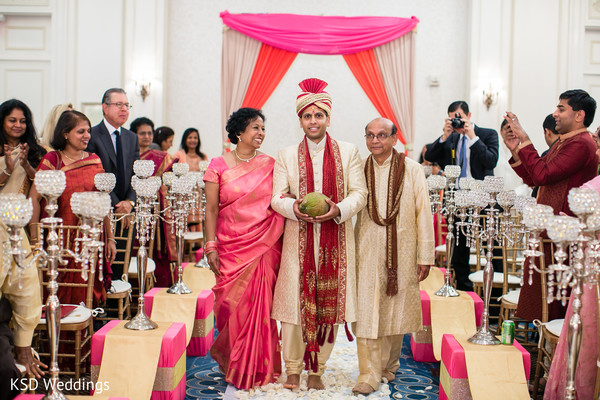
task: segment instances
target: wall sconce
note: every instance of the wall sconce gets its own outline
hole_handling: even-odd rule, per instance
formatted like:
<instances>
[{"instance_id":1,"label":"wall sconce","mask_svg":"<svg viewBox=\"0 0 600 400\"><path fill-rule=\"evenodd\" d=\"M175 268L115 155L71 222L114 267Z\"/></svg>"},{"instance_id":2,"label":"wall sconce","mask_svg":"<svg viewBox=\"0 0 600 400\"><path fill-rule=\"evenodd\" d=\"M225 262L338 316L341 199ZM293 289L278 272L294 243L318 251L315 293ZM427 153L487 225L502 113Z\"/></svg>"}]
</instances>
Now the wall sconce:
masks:
<instances>
[{"instance_id":1,"label":"wall sconce","mask_svg":"<svg viewBox=\"0 0 600 400\"><path fill-rule=\"evenodd\" d=\"M498 91L494 89L491 83L490 83L488 89L484 89L483 92L483 103L486 107L488 111L489 109L492 104L496 104L496 103L498 99Z\"/></svg>"},{"instance_id":2,"label":"wall sconce","mask_svg":"<svg viewBox=\"0 0 600 400\"><path fill-rule=\"evenodd\" d=\"M143 101L145 101L145 98L149 96L150 92L151 82L149 81L139 81L141 82L136 81L135 83L136 89L136 93L141 96Z\"/></svg>"}]
</instances>

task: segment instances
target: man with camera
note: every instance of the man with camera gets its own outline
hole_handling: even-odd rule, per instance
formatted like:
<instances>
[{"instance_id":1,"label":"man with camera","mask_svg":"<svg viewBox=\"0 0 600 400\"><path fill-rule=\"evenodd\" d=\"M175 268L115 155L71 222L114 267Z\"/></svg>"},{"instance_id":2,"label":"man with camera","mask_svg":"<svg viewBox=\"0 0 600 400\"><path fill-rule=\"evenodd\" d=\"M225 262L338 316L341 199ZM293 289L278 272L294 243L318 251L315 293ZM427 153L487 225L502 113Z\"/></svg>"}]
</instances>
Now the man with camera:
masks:
<instances>
[{"instance_id":1,"label":"man with camera","mask_svg":"<svg viewBox=\"0 0 600 400\"><path fill-rule=\"evenodd\" d=\"M441 137L429 145L425 158L432 162L437 162L442 169L447 165L461 165L461 177L470 177L481 180L486 176L493 175L493 170L497 164L499 153L499 145L498 134L495 130L479 127L472 123L468 104L464 101L455 101L448 106L448 117L445 121ZM472 290L474 285L468 280L469 271L469 249L466 245L464 235L459 235L459 240L456 242L452 262L456 277L457 289L462 290Z\"/></svg>"}]
</instances>

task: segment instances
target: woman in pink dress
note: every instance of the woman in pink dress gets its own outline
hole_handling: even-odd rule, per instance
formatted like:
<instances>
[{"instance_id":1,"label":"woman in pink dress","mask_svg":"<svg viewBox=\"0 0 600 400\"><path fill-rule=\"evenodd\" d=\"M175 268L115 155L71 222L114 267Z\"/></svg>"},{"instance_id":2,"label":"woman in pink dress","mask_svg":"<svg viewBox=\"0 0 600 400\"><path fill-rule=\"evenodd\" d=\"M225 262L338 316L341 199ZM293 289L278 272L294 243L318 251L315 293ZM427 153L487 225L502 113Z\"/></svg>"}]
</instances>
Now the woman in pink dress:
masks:
<instances>
[{"instance_id":1,"label":"woman in pink dress","mask_svg":"<svg viewBox=\"0 0 600 400\"><path fill-rule=\"evenodd\" d=\"M598 313L599 309L598 302L598 287L584 284L581 313L582 329L582 341L576 373L575 386L578 399L595 399L594 395L595 387L598 383L598 373L597 362L599 355L599 330ZM572 305L570 300L566 313L565 320L555 352L544 393L544 400L559 400L565 398L565 389L568 377L568 327L572 314ZM600 192L600 175L581 186Z\"/></svg>"},{"instance_id":2,"label":"woman in pink dress","mask_svg":"<svg viewBox=\"0 0 600 400\"><path fill-rule=\"evenodd\" d=\"M278 348L278 337L276 323L270 318L274 289L280 261L284 218L270 208L274 162L273 158L258 151L265 136L264 117L258 109L242 108L231 115L226 127L231 142L237 145L235 150L220 157L212 159L204 177L207 201L205 227L205 249L210 266L216 277L214 310L219 334L210 351L212 357L218 363L228 382L240 389L248 389L274 382L281 372L281 357Z\"/></svg>"}]
</instances>

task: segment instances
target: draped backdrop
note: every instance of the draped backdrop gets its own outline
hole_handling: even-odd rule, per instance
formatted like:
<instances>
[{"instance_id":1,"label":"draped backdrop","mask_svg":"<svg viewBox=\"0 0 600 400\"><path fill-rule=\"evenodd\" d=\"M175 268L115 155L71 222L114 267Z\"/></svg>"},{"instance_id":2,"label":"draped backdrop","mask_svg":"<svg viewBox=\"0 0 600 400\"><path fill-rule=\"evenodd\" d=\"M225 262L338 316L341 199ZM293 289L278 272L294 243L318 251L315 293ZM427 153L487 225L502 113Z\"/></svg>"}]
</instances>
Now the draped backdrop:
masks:
<instances>
[{"instance_id":1,"label":"draped backdrop","mask_svg":"<svg viewBox=\"0 0 600 400\"><path fill-rule=\"evenodd\" d=\"M224 125L231 113L241 107L262 108L292 64L298 53L326 55L342 55L354 76L380 115L394 122L398 129L398 137L407 150L411 150L414 136L413 105L414 50L414 29L419 21L416 17L407 18L391 17L350 17L285 14L231 14L224 10L220 15L227 28L223 35L222 72L222 120ZM225 142L228 136L223 128L223 137Z\"/></svg>"}]
</instances>

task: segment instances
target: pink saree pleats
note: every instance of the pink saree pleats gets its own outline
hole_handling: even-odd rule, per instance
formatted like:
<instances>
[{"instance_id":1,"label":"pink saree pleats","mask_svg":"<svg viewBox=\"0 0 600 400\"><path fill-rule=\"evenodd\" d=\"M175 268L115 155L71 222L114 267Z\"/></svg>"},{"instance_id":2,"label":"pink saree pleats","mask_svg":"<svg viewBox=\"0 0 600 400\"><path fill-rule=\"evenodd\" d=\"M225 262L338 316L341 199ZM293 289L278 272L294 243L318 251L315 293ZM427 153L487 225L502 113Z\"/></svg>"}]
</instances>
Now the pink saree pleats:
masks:
<instances>
[{"instance_id":1,"label":"pink saree pleats","mask_svg":"<svg viewBox=\"0 0 600 400\"><path fill-rule=\"evenodd\" d=\"M248 389L275 381L281 372L281 358L278 348L277 324L270 317L275 286L281 253L281 237L283 230L283 218L270 208L272 184L273 158L266 156L258 156L253 161L223 171L219 178L220 205L217 226L217 236L221 276L217 276L217 282L213 290L215 294L215 310L216 323L219 334L209 353L225 372L225 380L240 389Z\"/></svg>"}]
</instances>

